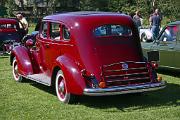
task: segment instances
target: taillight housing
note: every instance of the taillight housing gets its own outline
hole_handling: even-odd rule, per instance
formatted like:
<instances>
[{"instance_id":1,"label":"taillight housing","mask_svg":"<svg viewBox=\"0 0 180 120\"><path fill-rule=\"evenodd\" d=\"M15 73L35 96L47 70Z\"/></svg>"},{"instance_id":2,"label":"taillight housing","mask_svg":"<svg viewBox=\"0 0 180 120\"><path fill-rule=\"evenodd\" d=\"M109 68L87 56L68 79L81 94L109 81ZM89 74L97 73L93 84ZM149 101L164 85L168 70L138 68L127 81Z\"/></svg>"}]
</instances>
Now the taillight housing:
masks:
<instances>
[{"instance_id":1,"label":"taillight housing","mask_svg":"<svg viewBox=\"0 0 180 120\"><path fill-rule=\"evenodd\" d=\"M147 62L147 67L149 72L150 80L153 82L157 82L158 77L156 71L154 70L158 68L158 66L157 62L149 62L148 64Z\"/></svg>"},{"instance_id":2,"label":"taillight housing","mask_svg":"<svg viewBox=\"0 0 180 120\"><path fill-rule=\"evenodd\" d=\"M153 69L158 69L158 63L156 62L151 62L151 65Z\"/></svg>"},{"instance_id":3,"label":"taillight housing","mask_svg":"<svg viewBox=\"0 0 180 120\"><path fill-rule=\"evenodd\" d=\"M81 73L84 78L85 78L87 86L90 87L95 88L99 88L99 83L94 74L91 73L84 69L80 71L82 72Z\"/></svg>"}]
</instances>

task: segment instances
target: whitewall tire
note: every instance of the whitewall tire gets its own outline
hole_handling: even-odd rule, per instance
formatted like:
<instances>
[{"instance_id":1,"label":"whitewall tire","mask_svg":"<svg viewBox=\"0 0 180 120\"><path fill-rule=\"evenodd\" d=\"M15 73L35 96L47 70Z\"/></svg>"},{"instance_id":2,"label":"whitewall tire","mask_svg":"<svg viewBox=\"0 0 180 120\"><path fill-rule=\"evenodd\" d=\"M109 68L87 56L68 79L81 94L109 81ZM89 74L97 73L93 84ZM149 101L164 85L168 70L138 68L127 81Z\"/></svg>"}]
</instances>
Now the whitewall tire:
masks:
<instances>
[{"instance_id":1,"label":"whitewall tire","mask_svg":"<svg viewBox=\"0 0 180 120\"><path fill-rule=\"evenodd\" d=\"M12 70L13 68L13 76L15 80L15 81L20 82L24 79L23 78L19 73L18 64L16 58L14 58L13 61L12 68L13 66Z\"/></svg>"},{"instance_id":2,"label":"whitewall tire","mask_svg":"<svg viewBox=\"0 0 180 120\"><path fill-rule=\"evenodd\" d=\"M72 95L72 94L68 92L65 77L64 79L64 75L62 71L60 69L57 73L55 81L55 87L57 96L60 101L64 103L72 103L74 100L74 95Z\"/></svg>"}]
</instances>

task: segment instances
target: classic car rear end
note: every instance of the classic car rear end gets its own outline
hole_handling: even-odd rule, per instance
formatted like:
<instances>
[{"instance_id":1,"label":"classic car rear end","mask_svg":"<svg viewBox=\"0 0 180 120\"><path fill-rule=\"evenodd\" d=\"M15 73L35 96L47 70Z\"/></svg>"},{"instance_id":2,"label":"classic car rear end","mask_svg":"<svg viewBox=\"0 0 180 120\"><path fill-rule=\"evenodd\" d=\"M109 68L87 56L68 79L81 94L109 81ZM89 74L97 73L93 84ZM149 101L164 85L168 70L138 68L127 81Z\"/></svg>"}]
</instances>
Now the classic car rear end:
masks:
<instances>
[{"instance_id":1,"label":"classic car rear end","mask_svg":"<svg viewBox=\"0 0 180 120\"><path fill-rule=\"evenodd\" d=\"M101 16L104 21L100 24L95 24L95 22L100 23L101 19L94 17L94 21L92 19L92 27L90 31L94 31L93 37L91 37L86 34L83 36L88 36L89 40L94 41L89 49L87 45L85 50L93 52L88 52L88 56L91 56L89 63L85 61L89 66L93 64L93 68L91 72L90 69L92 68L86 68L87 72L94 74L94 77L90 83L90 84L94 83L98 83L98 85L88 85L91 86L99 86L94 88L84 88L84 94L89 95L107 95L120 94L133 93L149 91L161 89L165 87L165 83L161 81L158 81L158 77L155 71L156 67L156 61L150 61L146 60L143 56L139 38L136 29L134 29L134 25L131 20L128 16L120 16L117 18L115 20L113 15L107 20L105 16ZM83 58L88 59L86 54L86 56L80 56ZM97 82L94 82L96 78Z\"/></svg>"},{"instance_id":2,"label":"classic car rear end","mask_svg":"<svg viewBox=\"0 0 180 120\"><path fill-rule=\"evenodd\" d=\"M37 36L35 47L32 40L27 40L24 45L16 47L12 51L10 60L13 67L13 74L16 81L21 81L23 77L30 79L49 86L55 86L56 91L58 98L61 102L68 103L73 101L74 96L79 95L88 95L93 96L110 95L132 93L143 92L161 89L165 87L165 83L158 77L155 71L156 67L157 67L156 60L151 58L147 59L143 57L138 32L131 18L125 15L115 13L101 12L74 12L70 13L66 13L48 16L43 18L41 28Z\"/></svg>"}]
</instances>

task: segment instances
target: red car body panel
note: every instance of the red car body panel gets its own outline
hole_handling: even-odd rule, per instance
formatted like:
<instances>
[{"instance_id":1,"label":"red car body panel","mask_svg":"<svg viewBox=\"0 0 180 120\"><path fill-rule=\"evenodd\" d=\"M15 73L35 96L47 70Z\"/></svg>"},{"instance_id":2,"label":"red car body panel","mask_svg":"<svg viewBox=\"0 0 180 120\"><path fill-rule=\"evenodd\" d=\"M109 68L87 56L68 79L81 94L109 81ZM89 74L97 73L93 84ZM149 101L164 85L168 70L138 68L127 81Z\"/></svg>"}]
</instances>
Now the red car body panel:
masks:
<instances>
[{"instance_id":1,"label":"red car body panel","mask_svg":"<svg viewBox=\"0 0 180 120\"><path fill-rule=\"evenodd\" d=\"M61 67L62 70L65 74L66 72L65 77L68 78L67 84L68 92L75 94L81 95L83 94L83 90L86 86L84 79L81 74L81 72L77 65L71 57L65 55L58 57L56 60L56 65Z\"/></svg>"},{"instance_id":2,"label":"red car body panel","mask_svg":"<svg viewBox=\"0 0 180 120\"><path fill-rule=\"evenodd\" d=\"M56 74L56 69L61 69L63 72L66 79L66 84L68 92L78 95L82 95L88 89L91 93L91 87L89 88L89 84L87 79L91 79L89 75L95 76L95 82L111 82L112 78L106 81L107 77L122 76L122 82L117 82L114 79L113 83L107 83L106 88L110 88L117 86L130 86L154 82L150 77L152 73L151 73L149 68L148 68L143 56L139 38L138 32L134 24L132 19L128 16L115 13L91 12L93 13L84 12L86 13L77 12L75 13L67 13L47 16L41 21L47 23L47 36L45 39L42 34L42 30L40 30L36 38L36 43L35 47L30 47L26 50L23 46L15 47L11 55L11 61L15 55L19 64L20 74L26 77L26 75L31 74L38 74L43 73L52 79L50 85L53 85L53 79ZM126 26L132 30L132 35L124 36L96 36L94 31L97 27L110 24ZM67 27L70 33L70 40L66 41L64 39L61 31L60 41L50 39L50 23L54 23L58 23ZM141 74L147 73L144 77L148 78L148 80L131 82L131 80L137 78L137 69L142 68L138 70ZM128 64L130 68L134 68L128 71L124 70L123 65L124 63ZM124 83L127 79L132 79L126 83ZM86 75L83 74L85 70L86 71ZM30 64L26 64L27 61ZM119 71L116 69L122 69ZM133 75L133 77L128 75Z\"/></svg>"},{"instance_id":3,"label":"red car body panel","mask_svg":"<svg viewBox=\"0 0 180 120\"><path fill-rule=\"evenodd\" d=\"M22 46L17 46L16 49L13 50L11 54L11 62L13 59L13 57L16 57L17 61L19 64L18 63L19 73L22 74L23 76L27 76L28 74L32 74L34 73L32 65L32 61L29 55L30 55L30 54L27 48ZM23 59L20 58L23 56Z\"/></svg>"},{"instance_id":4,"label":"red car body panel","mask_svg":"<svg viewBox=\"0 0 180 120\"><path fill-rule=\"evenodd\" d=\"M5 18L0 18L1 24L17 24L17 20L13 19Z\"/></svg>"}]
</instances>

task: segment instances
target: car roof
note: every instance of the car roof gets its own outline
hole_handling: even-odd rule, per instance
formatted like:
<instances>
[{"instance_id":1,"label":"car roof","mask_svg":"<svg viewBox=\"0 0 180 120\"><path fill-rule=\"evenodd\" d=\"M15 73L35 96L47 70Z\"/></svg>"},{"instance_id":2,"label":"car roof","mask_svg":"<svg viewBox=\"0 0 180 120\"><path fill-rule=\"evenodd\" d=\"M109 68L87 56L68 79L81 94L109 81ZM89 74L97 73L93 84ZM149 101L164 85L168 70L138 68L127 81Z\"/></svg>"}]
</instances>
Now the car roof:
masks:
<instances>
[{"instance_id":1,"label":"car roof","mask_svg":"<svg viewBox=\"0 0 180 120\"><path fill-rule=\"evenodd\" d=\"M180 21L174 21L176 22L172 22L167 25L180 25Z\"/></svg>"},{"instance_id":2,"label":"car roof","mask_svg":"<svg viewBox=\"0 0 180 120\"><path fill-rule=\"evenodd\" d=\"M0 24L16 24L17 22L17 20L12 18L0 18Z\"/></svg>"},{"instance_id":3,"label":"car roof","mask_svg":"<svg viewBox=\"0 0 180 120\"><path fill-rule=\"evenodd\" d=\"M92 23L98 19L101 19L101 22L103 17L107 19L103 19L103 21L108 21L108 19L111 19L112 22L116 20L113 19L118 17L118 19L119 19L123 18L126 22L130 20L131 18L130 16L123 14L112 12L105 12L89 11L81 11L77 12L72 12L60 13L52 15L47 16L42 19L44 20L57 21L61 21L61 22L73 25L75 22L79 22L84 23L84 22L88 23Z\"/></svg>"},{"instance_id":4,"label":"car roof","mask_svg":"<svg viewBox=\"0 0 180 120\"><path fill-rule=\"evenodd\" d=\"M85 16L90 16L105 15L124 15L126 14L121 14L113 12L107 12L93 11L79 11L77 12L69 12L57 13L53 15L46 16L45 19L51 19L53 17L58 16L62 16L60 17L66 16L67 18L67 16L71 17L75 17L80 16L78 17L82 16L80 17Z\"/></svg>"}]
</instances>

